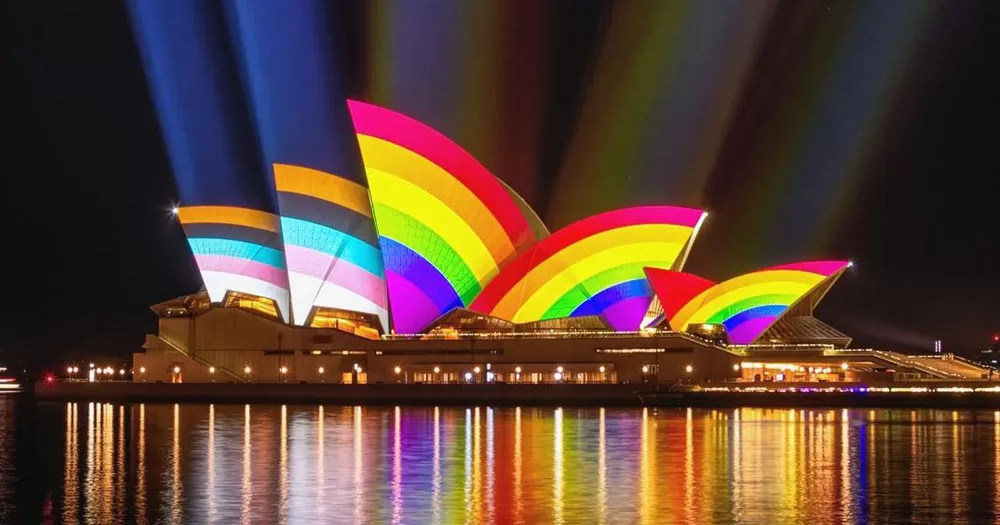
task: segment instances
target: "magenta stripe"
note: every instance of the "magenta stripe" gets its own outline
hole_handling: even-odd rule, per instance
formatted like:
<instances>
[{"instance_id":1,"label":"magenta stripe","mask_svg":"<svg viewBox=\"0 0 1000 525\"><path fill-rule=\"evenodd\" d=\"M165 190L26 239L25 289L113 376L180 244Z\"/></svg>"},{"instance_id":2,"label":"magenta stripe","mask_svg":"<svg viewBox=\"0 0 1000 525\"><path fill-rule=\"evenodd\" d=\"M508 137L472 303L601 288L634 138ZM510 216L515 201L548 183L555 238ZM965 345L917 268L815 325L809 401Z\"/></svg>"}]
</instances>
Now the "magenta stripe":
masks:
<instances>
[{"instance_id":1,"label":"magenta stripe","mask_svg":"<svg viewBox=\"0 0 1000 525\"><path fill-rule=\"evenodd\" d=\"M228 256L208 254L195 254L196 263L201 271L214 271L235 274L253 278L270 283L282 289L288 289L287 275L284 269L246 259Z\"/></svg>"},{"instance_id":2,"label":"magenta stripe","mask_svg":"<svg viewBox=\"0 0 1000 525\"><path fill-rule=\"evenodd\" d=\"M848 261L810 261L774 266L760 271L779 270L790 270L808 272L828 276L844 268L849 264Z\"/></svg>"},{"instance_id":3,"label":"magenta stripe","mask_svg":"<svg viewBox=\"0 0 1000 525\"><path fill-rule=\"evenodd\" d=\"M369 300L381 308L385 309L387 304L385 285L381 278L344 259L339 259L323 252L300 246L285 244L285 251L289 272L304 274L347 289ZM336 269L330 269L335 263Z\"/></svg>"},{"instance_id":4,"label":"magenta stripe","mask_svg":"<svg viewBox=\"0 0 1000 525\"><path fill-rule=\"evenodd\" d=\"M437 319L442 313L431 299L419 288L405 278L388 270L387 275L388 287L393 307L391 312L392 316L393 328L397 333L419 333L426 329L430 323Z\"/></svg>"}]
</instances>

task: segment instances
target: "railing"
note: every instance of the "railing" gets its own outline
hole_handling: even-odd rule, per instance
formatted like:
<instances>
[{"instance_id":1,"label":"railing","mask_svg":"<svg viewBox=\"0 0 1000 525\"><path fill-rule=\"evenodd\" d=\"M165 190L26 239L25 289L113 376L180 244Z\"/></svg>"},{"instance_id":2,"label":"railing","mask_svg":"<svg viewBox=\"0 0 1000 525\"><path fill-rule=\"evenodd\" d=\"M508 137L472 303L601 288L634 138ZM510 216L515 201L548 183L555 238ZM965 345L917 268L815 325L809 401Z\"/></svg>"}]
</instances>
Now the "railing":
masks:
<instances>
[{"instance_id":1,"label":"railing","mask_svg":"<svg viewBox=\"0 0 1000 525\"><path fill-rule=\"evenodd\" d=\"M188 351L177 344L162 337L157 338L176 351L202 365L206 367L214 367L216 371L220 371L238 382L248 382L245 378L237 374L231 370L225 367L218 366L202 357Z\"/></svg>"}]
</instances>

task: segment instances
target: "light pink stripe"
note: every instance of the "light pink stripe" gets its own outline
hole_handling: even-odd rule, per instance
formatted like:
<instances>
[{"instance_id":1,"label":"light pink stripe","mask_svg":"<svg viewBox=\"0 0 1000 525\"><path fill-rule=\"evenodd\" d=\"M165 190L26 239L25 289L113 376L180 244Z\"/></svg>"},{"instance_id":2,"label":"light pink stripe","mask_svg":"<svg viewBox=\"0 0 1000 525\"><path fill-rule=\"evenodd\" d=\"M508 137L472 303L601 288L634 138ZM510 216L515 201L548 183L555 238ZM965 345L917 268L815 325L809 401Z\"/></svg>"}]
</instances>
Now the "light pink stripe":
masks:
<instances>
[{"instance_id":1,"label":"light pink stripe","mask_svg":"<svg viewBox=\"0 0 1000 525\"><path fill-rule=\"evenodd\" d=\"M346 260L337 258L325 253L308 248L294 245L285 245L285 251L289 272L304 274L347 289L369 300L381 308L385 309L387 302L384 282L381 278ZM331 271L331 266L335 264L336 268Z\"/></svg>"},{"instance_id":2,"label":"light pink stripe","mask_svg":"<svg viewBox=\"0 0 1000 525\"><path fill-rule=\"evenodd\" d=\"M208 254L196 254L195 259L200 271L214 271L239 275L253 278L270 283L277 287L288 290L287 274L284 269L246 259L227 256Z\"/></svg>"}]
</instances>

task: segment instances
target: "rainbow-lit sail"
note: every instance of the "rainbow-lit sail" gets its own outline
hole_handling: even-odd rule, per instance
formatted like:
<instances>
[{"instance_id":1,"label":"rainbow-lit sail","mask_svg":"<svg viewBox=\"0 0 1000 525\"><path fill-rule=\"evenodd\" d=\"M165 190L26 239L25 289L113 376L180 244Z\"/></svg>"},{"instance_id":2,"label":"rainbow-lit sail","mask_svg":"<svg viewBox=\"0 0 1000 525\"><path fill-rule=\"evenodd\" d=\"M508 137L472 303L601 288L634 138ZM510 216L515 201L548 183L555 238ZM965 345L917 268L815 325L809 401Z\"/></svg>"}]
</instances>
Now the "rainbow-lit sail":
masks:
<instances>
[{"instance_id":1,"label":"rainbow-lit sail","mask_svg":"<svg viewBox=\"0 0 1000 525\"><path fill-rule=\"evenodd\" d=\"M284 256L281 249L279 218L272 214L246 208L219 206L191 206L179 208L177 214L183 227L210 298L214 302L223 302L228 292L236 292L273 300L278 313L287 322L289 318L289 289Z\"/></svg>"},{"instance_id":2,"label":"rainbow-lit sail","mask_svg":"<svg viewBox=\"0 0 1000 525\"><path fill-rule=\"evenodd\" d=\"M364 186L335 175L312 169L276 163L273 168L281 218L281 229L284 242L295 324L306 324L313 307L329 307L379 315L383 329L388 329L388 312L383 264L373 223L368 191Z\"/></svg>"},{"instance_id":3,"label":"rainbow-lit sail","mask_svg":"<svg viewBox=\"0 0 1000 525\"><path fill-rule=\"evenodd\" d=\"M537 235L519 200L496 178L469 154L442 134L404 115L366 103L349 100L348 105L353 120L368 181L383 256L394 331L402 333L418 332L452 308L467 306L498 273L500 268L534 243Z\"/></svg>"},{"instance_id":4,"label":"rainbow-lit sail","mask_svg":"<svg viewBox=\"0 0 1000 525\"><path fill-rule=\"evenodd\" d=\"M615 330L637 330L653 296L643 272L644 267L679 269L705 216L704 212L696 209L664 206L647 206L622 209L600 214L581 220L555 232L512 261L482 292L471 305L470 309L519 323L556 318L600 314Z\"/></svg>"},{"instance_id":5,"label":"rainbow-lit sail","mask_svg":"<svg viewBox=\"0 0 1000 525\"><path fill-rule=\"evenodd\" d=\"M673 330L684 331L692 324L720 324L724 326L733 344L750 344L775 323L789 308L828 280L837 278L850 264L846 261L812 261L772 267L739 276L717 284L689 274L653 268L646 268L648 279L663 306L665 317Z\"/></svg>"}]
</instances>

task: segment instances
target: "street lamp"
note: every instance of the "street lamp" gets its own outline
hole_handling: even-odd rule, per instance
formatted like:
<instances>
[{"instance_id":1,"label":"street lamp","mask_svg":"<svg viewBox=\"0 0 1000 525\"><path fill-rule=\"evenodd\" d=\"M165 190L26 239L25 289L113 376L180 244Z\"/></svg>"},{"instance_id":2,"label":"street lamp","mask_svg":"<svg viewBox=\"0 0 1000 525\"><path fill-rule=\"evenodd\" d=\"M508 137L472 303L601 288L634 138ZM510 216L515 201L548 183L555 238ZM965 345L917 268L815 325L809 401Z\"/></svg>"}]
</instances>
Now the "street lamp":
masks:
<instances>
[{"instance_id":1,"label":"street lamp","mask_svg":"<svg viewBox=\"0 0 1000 525\"><path fill-rule=\"evenodd\" d=\"M691 374L693 371L693 366L691 365L686 365L685 370L685 371L687 374Z\"/></svg>"},{"instance_id":2,"label":"street lamp","mask_svg":"<svg viewBox=\"0 0 1000 525\"><path fill-rule=\"evenodd\" d=\"M398 375L399 374L400 374L402 370L400 366L398 366L398 365L394 367L394 373Z\"/></svg>"}]
</instances>

